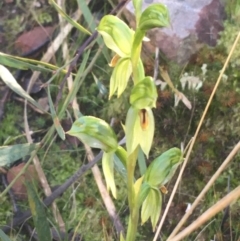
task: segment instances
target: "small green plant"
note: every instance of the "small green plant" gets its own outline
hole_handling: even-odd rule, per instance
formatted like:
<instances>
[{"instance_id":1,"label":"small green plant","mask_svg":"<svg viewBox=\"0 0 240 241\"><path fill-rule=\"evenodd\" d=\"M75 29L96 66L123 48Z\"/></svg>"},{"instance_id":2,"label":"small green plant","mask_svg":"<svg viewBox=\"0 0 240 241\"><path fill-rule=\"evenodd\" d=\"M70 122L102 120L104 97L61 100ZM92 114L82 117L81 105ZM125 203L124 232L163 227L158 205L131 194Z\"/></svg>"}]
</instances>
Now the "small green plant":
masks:
<instances>
[{"instance_id":1,"label":"small green plant","mask_svg":"<svg viewBox=\"0 0 240 241\"><path fill-rule=\"evenodd\" d=\"M143 152L148 158L152 144L154 133L154 119L152 108L156 108L156 102L158 97L156 87L152 77L146 76L140 55L141 51L142 43L148 30L157 27L163 27L169 25L169 14L167 8L161 4L152 4L142 12L142 1L133 1L135 9L137 27L135 31L129 28L122 20L112 15L107 15L103 17L97 29L102 36L107 47L116 53L110 64L114 68L110 81L110 87L109 100L117 91L117 97L121 96L125 90L131 78L134 85L131 91L130 98L130 107L127 113L124 129L126 137L126 149L118 145L117 139L116 135L110 126L104 120L90 116L83 116L76 120L67 134L75 136L89 146L102 149L104 151L102 160L103 170L108 188L116 199L117 197L117 191L114 178L114 157L117 156L125 168L127 173L127 184L128 202L130 213L128 227L126 236L122 233L120 240L134 241L136 237L140 210L141 208L141 222L143 225L150 217L153 229L155 228L161 212L162 196L160 189L164 185L171 179L179 165L183 160L182 151L177 148L172 148L155 159L147 169L140 168L146 166L144 159L139 160L140 169L143 170L142 176L135 178L135 170L139 152Z\"/></svg>"}]
</instances>

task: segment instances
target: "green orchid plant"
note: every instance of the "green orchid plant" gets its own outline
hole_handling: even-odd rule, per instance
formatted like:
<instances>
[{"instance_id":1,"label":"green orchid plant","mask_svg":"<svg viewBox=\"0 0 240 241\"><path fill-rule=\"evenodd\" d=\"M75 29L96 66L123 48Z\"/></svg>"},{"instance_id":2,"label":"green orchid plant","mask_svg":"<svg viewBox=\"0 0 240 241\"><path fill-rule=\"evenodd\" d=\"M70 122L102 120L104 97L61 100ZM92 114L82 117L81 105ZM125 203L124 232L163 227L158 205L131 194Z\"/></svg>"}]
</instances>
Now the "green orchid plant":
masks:
<instances>
[{"instance_id":1,"label":"green orchid plant","mask_svg":"<svg viewBox=\"0 0 240 241\"><path fill-rule=\"evenodd\" d=\"M110 126L105 121L95 117L89 116L83 116L74 122L68 134L76 137L89 146L102 149L104 153L102 160L103 170L108 189L110 190L114 198L117 198L117 192L114 177L114 156L117 156L126 169L127 175L127 184L128 200L130 212L128 227L126 235L121 233L120 241L133 241L136 237L140 211L141 209L141 224L145 223L150 218L154 230L157 224L161 210L162 198L161 189L173 176L178 166L182 163L183 159L181 151L177 148L173 148L165 152L153 161L146 171L144 175L136 179L135 172L138 156L140 150L148 157L152 145L154 133L154 118L152 110L156 106L157 94L157 90L152 77L146 76L140 55L143 41L148 30L158 27L164 27L169 25L169 14L166 6L159 4L152 4L142 12L142 0L133 0L136 18L136 30L134 31L127 26L122 20L115 16L111 15L107 15L103 17L97 29L103 38L107 47L112 50L115 54L110 64L114 68L110 80L110 84L109 99L113 97L116 91L118 98L123 92L131 79L134 85L130 95L130 107L127 113L124 130L126 137L126 149L118 145L117 139L116 135Z\"/></svg>"}]
</instances>

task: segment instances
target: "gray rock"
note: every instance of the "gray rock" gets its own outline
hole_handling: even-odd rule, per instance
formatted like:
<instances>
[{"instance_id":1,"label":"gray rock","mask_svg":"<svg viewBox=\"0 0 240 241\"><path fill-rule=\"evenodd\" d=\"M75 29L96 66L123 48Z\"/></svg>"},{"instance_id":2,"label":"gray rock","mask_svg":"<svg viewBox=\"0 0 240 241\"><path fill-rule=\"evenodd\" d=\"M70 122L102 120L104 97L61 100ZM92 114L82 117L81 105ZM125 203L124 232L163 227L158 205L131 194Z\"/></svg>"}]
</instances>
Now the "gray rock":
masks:
<instances>
[{"instance_id":1,"label":"gray rock","mask_svg":"<svg viewBox=\"0 0 240 241\"><path fill-rule=\"evenodd\" d=\"M185 64L193 54L197 52L204 44L206 44L212 47L216 45L217 40L219 36L219 32L223 30L223 22L225 18L224 5L221 0L143 0L143 10L152 3L163 3L169 8L171 25L167 28L157 28L149 31L148 37L152 40L145 46L149 51L153 52L156 46L158 46L168 59L175 61L180 64ZM126 16L130 22L130 25L134 26L134 9L131 1L127 6Z\"/></svg>"}]
</instances>

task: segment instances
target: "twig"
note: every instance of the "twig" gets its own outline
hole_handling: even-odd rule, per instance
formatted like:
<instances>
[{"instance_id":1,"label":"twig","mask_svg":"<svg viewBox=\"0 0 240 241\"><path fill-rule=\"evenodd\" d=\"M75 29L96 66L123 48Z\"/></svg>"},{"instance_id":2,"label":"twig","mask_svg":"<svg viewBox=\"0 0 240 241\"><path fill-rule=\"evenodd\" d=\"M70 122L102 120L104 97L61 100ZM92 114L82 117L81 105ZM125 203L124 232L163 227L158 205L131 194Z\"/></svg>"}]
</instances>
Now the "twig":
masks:
<instances>
[{"instance_id":1,"label":"twig","mask_svg":"<svg viewBox=\"0 0 240 241\"><path fill-rule=\"evenodd\" d=\"M224 225L229 216L230 210L230 206L227 206L224 211L223 217L221 223L221 231L223 234L224 230ZM228 179L228 183L227 188L229 194L230 191L230 180L231 178L229 174Z\"/></svg>"},{"instance_id":2,"label":"twig","mask_svg":"<svg viewBox=\"0 0 240 241\"><path fill-rule=\"evenodd\" d=\"M51 189L49 185L46 177L44 172L42 168L39 160L37 155L35 155L33 159L33 162L38 175L39 179L44 191L45 195L48 196L52 194ZM30 132L27 115L27 100L25 100L24 111L24 125L26 136L28 143L33 143L32 136L31 138ZM53 214L61 230L61 231L65 231L65 225L55 202L52 205L53 210ZM30 89L28 88L27 92L29 93Z\"/></svg>"},{"instance_id":3,"label":"twig","mask_svg":"<svg viewBox=\"0 0 240 241\"><path fill-rule=\"evenodd\" d=\"M102 151L96 156L95 156L93 160L87 164L84 165L80 167L78 171L75 173L60 186L49 196L44 199L43 203L46 207L47 206L51 205L54 201L54 200L60 196L75 182L81 177L82 177L84 173L90 169L100 160L101 160L103 152ZM28 210L24 212L23 212L21 216L13 218L10 223L4 226L1 226L0 228L3 232L8 233L12 230L11 229L17 226L22 224L24 221L32 216L31 212ZM124 144L126 140L122 139L119 143L120 144ZM116 225L117 225L115 221L114 223ZM119 228L115 226L116 229Z\"/></svg>"},{"instance_id":4,"label":"twig","mask_svg":"<svg viewBox=\"0 0 240 241\"><path fill-rule=\"evenodd\" d=\"M159 68L159 49L157 46L155 49L155 57L154 66L154 70L153 77L155 83L156 81L158 76Z\"/></svg>"},{"instance_id":5,"label":"twig","mask_svg":"<svg viewBox=\"0 0 240 241\"><path fill-rule=\"evenodd\" d=\"M69 33L73 27L71 24L67 24L58 36L53 42L44 55L42 59L42 61L49 62L49 61L60 46L62 42L66 37ZM51 190L47 182L47 180L41 166L37 156L35 156L33 160L35 167L44 190L46 196L48 196L51 194ZM62 231L66 230L65 229L65 225L57 207L55 203L53 203L53 213L55 217L56 221L58 221L59 226ZM26 109L27 109L26 103L25 101L24 116L25 130L27 137L29 143L32 143L32 139L30 135L29 134L29 129L27 117L27 113ZM40 73L41 72L35 71L32 76L28 87L28 91L29 93L33 85L38 77ZM79 9L75 14L75 18L76 20L81 17L81 12Z\"/></svg>"},{"instance_id":6,"label":"twig","mask_svg":"<svg viewBox=\"0 0 240 241\"><path fill-rule=\"evenodd\" d=\"M82 176L85 172L91 168L100 160L102 156L102 152L100 152L94 159L93 161L88 163L88 164L81 166L78 171L74 174L68 179L49 196L44 199L43 204L46 206L48 206L52 204L56 198L57 198L63 194L67 189L68 188ZM30 210L28 210L24 212L23 213L20 217L16 217L12 219L10 223L4 226L0 227L3 231L3 232L8 233L12 230L11 229L17 226L22 224L24 221L32 216Z\"/></svg>"},{"instance_id":7,"label":"twig","mask_svg":"<svg viewBox=\"0 0 240 241\"><path fill-rule=\"evenodd\" d=\"M211 220L206 226L205 224L205 226L198 234L194 240L195 241L202 240L200 238L202 234L212 223L216 221L216 219Z\"/></svg>"}]
</instances>

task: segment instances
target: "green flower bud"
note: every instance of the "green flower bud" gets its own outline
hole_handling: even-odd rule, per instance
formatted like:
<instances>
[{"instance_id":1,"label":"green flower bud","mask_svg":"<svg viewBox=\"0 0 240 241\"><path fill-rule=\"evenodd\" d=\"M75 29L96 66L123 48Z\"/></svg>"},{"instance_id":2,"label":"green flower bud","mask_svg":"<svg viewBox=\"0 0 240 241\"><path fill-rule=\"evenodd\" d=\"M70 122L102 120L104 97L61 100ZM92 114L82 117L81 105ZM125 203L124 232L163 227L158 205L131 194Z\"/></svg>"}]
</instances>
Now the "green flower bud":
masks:
<instances>
[{"instance_id":1,"label":"green flower bud","mask_svg":"<svg viewBox=\"0 0 240 241\"><path fill-rule=\"evenodd\" d=\"M97 28L98 31L102 36L107 47L116 53L121 57L130 56L133 39L134 31L129 28L122 20L115 16L111 15L107 15L102 18L98 27Z\"/></svg>"},{"instance_id":2,"label":"green flower bud","mask_svg":"<svg viewBox=\"0 0 240 241\"><path fill-rule=\"evenodd\" d=\"M81 140L84 143L90 146L90 147L97 148L104 150L106 152L111 152L116 150L118 146L117 139L116 135L108 123L107 123L103 120L95 117L89 116L83 116L76 120L73 124L70 130L66 133L72 136L74 136Z\"/></svg>"},{"instance_id":3,"label":"green flower bud","mask_svg":"<svg viewBox=\"0 0 240 241\"><path fill-rule=\"evenodd\" d=\"M145 181L152 187L156 187L156 188L162 185L165 185L173 176L178 166L182 163L183 159L182 153L180 149L176 148L172 148L165 152L153 161L149 166L146 171L144 181Z\"/></svg>"},{"instance_id":4,"label":"green flower bud","mask_svg":"<svg viewBox=\"0 0 240 241\"><path fill-rule=\"evenodd\" d=\"M153 28L159 27L163 27L168 26L170 21L169 14L167 7L165 5L156 3L157 4L152 4L147 8L145 9L141 15L139 23L139 29L146 31Z\"/></svg>"},{"instance_id":5,"label":"green flower bud","mask_svg":"<svg viewBox=\"0 0 240 241\"><path fill-rule=\"evenodd\" d=\"M132 106L138 109L143 109L148 107L151 108L156 107L156 101L158 96L157 93L156 87L152 78L150 77L145 77L144 79L137 83L131 91L130 102Z\"/></svg>"}]
</instances>

